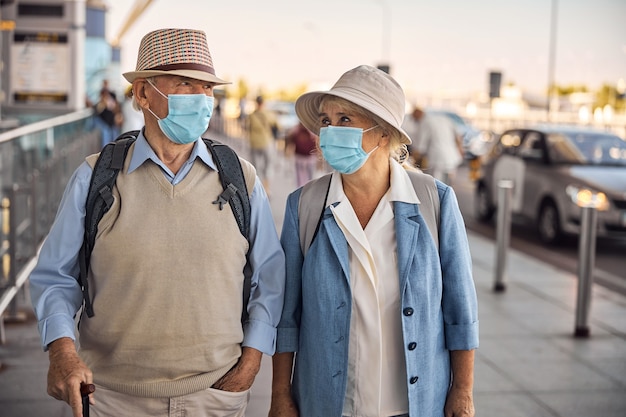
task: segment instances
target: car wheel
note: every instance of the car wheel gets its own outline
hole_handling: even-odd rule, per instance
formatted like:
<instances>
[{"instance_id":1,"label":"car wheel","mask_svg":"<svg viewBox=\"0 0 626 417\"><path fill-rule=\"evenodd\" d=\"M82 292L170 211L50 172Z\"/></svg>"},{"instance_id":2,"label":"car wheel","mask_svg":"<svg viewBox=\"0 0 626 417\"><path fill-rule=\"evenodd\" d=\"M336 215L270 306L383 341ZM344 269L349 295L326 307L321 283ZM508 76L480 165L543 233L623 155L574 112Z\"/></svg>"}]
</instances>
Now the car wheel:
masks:
<instances>
[{"instance_id":1,"label":"car wheel","mask_svg":"<svg viewBox=\"0 0 626 417\"><path fill-rule=\"evenodd\" d=\"M541 241L547 244L553 245L559 242L562 238L562 232L560 224L560 217L556 205L550 201L542 203L537 221L537 228Z\"/></svg>"},{"instance_id":2,"label":"car wheel","mask_svg":"<svg viewBox=\"0 0 626 417\"><path fill-rule=\"evenodd\" d=\"M476 187L476 190L474 202L475 215L476 219L482 222L488 222L492 219L495 209L494 205L491 202L489 196L489 192L484 184L478 183Z\"/></svg>"}]
</instances>

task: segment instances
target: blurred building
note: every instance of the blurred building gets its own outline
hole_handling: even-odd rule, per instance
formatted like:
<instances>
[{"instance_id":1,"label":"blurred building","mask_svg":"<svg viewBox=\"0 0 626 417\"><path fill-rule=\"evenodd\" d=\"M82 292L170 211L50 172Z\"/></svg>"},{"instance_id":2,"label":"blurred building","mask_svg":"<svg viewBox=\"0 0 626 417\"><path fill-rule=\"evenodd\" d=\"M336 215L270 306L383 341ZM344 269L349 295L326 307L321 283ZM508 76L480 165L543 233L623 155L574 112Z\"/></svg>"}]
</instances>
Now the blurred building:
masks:
<instances>
[{"instance_id":1,"label":"blurred building","mask_svg":"<svg viewBox=\"0 0 626 417\"><path fill-rule=\"evenodd\" d=\"M0 55L3 70L0 76L0 118L18 117L23 124L39 119L83 109L89 101L95 100L104 80L119 80L120 49L112 47L106 39L106 27L107 3L101 0L0 0ZM121 86L110 84L113 90L121 90Z\"/></svg>"}]
</instances>

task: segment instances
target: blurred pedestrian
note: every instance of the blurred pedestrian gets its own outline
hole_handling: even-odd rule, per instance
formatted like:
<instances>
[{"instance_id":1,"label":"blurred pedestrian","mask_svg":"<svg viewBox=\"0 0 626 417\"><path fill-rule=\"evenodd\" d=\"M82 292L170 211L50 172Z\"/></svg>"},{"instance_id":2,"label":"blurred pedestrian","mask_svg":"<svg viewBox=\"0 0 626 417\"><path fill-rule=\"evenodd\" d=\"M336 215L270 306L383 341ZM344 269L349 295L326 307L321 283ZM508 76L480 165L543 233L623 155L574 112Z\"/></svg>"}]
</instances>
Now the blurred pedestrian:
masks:
<instances>
[{"instance_id":1,"label":"blurred pedestrian","mask_svg":"<svg viewBox=\"0 0 626 417\"><path fill-rule=\"evenodd\" d=\"M427 112L419 107L415 107L411 115L406 118L403 124L413 141L410 152L418 167L446 184L452 185L457 170L463 160L463 153L461 149L460 139L452 121L445 116Z\"/></svg>"},{"instance_id":2,"label":"blurred pedestrian","mask_svg":"<svg viewBox=\"0 0 626 417\"><path fill-rule=\"evenodd\" d=\"M405 98L401 86L387 73L369 66L360 66L344 73L329 91L305 93L296 100L296 111L304 126L319 136L322 156L334 169L333 174L313 181L289 195L281 237L287 264L286 292L273 363L272 398L270 416L357 416L474 417L473 392L474 349L478 346L477 300L472 274L471 255L462 216L453 189L422 172L411 172L402 165L410 139L401 127L405 112ZM301 239L303 229L301 224L318 226L309 248ZM302 195L313 187L324 201L302 203ZM300 216L301 207L317 206L320 214Z\"/></svg>"},{"instance_id":3,"label":"blurred pedestrian","mask_svg":"<svg viewBox=\"0 0 626 417\"><path fill-rule=\"evenodd\" d=\"M286 138L286 154L289 156L294 155L297 187L301 187L313 178L319 161L319 156L317 150L317 137L300 122L287 133Z\"/></svg>"},{"instance_id":4,"label":"blurred pedestrian","mask_svg":"<svg viewBox=\"0 0 626 417\"><path fill-rule=\"evenodd\" d=\"M114 140L119 135L122 118L120 106L114 93L109 89L107 80L104 79L102 87L99 92L99 96L97 102L93 105L94 109L96 126L101 132L101 146L103 147L108 143Z\"/></svg>"},{"instance_id":5,"label":"blurred pedestrian","mask_svg":"<svg viewBox=\"0 0 626 417\"><path fill-rule=\"evenodd\" d=\"M136 130L140 130L144 125L144 118L139 106L135 101L133 97L132 85L129 85L125 91L124 100L122 103L121 108L123 120L122 121L121 132L126 132Z\"/></svg>"},{"instance_id":6,"label":"blurred pedestrian","mask_svg":"<svg viewBox=\"0 0 626 417\"><path fill-rule=\"evenodd\" d=\"M247 101L245 96L244 96L240 98L239 103L239 120L242 127L245 126L246 119L247 115L246 101Z\"/></svg>"},{"instance_id":7,"label":"blurred pedestrian","mask_svg":"<svg viewBox=\"0 0 626 417\"><path fill-rule=\"evenodd\" d=\"M86 261L81 246L85 234L87 194L98 155L91 155L75 172L68 185L54 223L44 243L30 279L30 293L39 324L43 349L49 351L48 394L71 405L74 417L81 417L80 383L94 383L97 389L91 396L92 415L100 417L189 415L195 417L244 416L250 395L250 389L259 370L263 353L274 354L277 327L283 303L285 262L267 197L251 163L240 158L236 169L241 168L246 188L236 192L249 194L249 233L241 231L226 191L222 185L216 162L201 137L208 127L213 109L213 87L228 83L216 76L204 31L188 29L162 29L149 32L140 41L136 70L124 74L145 117L145 126L130 147L109 196L111 205L99 222L86 277L79 272ZM244 292L244 269L249 257L252 270L249 297ZM93 304L84 303L78 329L75 320L84 298L92 299ZM79 277L85 288L90 297L83 297Z\"/></svg>"},{"instance_id":8,"label":"blurred pedestrian","mask_svg":"<svg viewBox=\"0 0 626 417\"><path fill-rule=\"evenodd\" d=\"M270 190L270 180L272 172L272 163L275 150L274 141L275 138L274 133L277 128L277 121L275 115L271 112L266 110L264 106L264 98L258 95L255 100L256 104L256 108L247 118L247 126L250 148L250 159L262 181L265 189L269 194Z\"/></svg>"}]
</instances>

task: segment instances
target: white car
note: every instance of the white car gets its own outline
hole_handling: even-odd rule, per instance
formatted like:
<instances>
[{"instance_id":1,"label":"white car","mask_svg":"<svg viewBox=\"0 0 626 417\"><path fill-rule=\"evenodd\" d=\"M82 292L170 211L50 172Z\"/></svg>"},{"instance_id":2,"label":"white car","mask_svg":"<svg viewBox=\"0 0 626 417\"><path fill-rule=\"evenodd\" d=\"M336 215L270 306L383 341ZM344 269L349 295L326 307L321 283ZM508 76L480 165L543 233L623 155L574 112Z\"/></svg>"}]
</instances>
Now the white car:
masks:
<instances>
[{"instance_id":1,"label":"white car","mask_svg":"<svg viewBox=\"0 0 626 417\"><path fill-rule=\"evenodd\" d=\"M598 236L626 238L626 140L607 132L582 129L571 127L548 126L538 128L506 130L483 160L481 177L476 181L475 196L475 213L478 220L490 221L497 207L497 188L500 180L513 180L512 214L517 218L529 221L535 225L542 241L551 244L557 243L566 235L577 235L580 231L582 206L591 205L598 210Z\"/></svg>"}]
</instances>

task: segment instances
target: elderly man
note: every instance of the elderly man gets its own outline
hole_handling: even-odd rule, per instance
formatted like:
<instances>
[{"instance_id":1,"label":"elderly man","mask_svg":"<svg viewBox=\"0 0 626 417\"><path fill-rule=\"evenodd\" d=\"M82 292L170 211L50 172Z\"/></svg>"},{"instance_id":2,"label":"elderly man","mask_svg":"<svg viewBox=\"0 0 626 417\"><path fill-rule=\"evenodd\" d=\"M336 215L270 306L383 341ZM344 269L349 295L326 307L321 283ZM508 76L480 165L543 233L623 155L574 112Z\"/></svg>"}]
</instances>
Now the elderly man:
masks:
<instances>
[{"instance_id":1,"label":"elderly man","mask_svg":"<svg viewBox=\"0 0 626 417\"><path fill-rule=\"evenodd\" d=\"M145 34L139 48L136 70L122 74L132 85L134 99L144 115L145 125L129 150L113 189L113 204L100 221L89 268L89 284L94 315L81 315L76 348L74 318L81 307L81 287L77 281L85 220L85 202L97 154L90 156L75 172L68 185L57 216L30 279L33 304L38 318L43 348L49 352L48 394L71 405L75 417L82 416L80 384L95 384L96 390L90 399L92 416L171 416L174 409L195 416L244 416L249 390L260 367L262 354L274 354L276 331L283 303L284 281L284 256L278 239L266 193L251 163L240 159L249 194L251 211L249 240L241 234L230 206L211 204L222 189L216 164L200 136L207 130L213 107L213 87L227 83L216 76L204 31L166 28ZM248 319L242 322L244 268L247 258L252 269L251 290L247 305Z\"/></svg>"}]
</instances>

